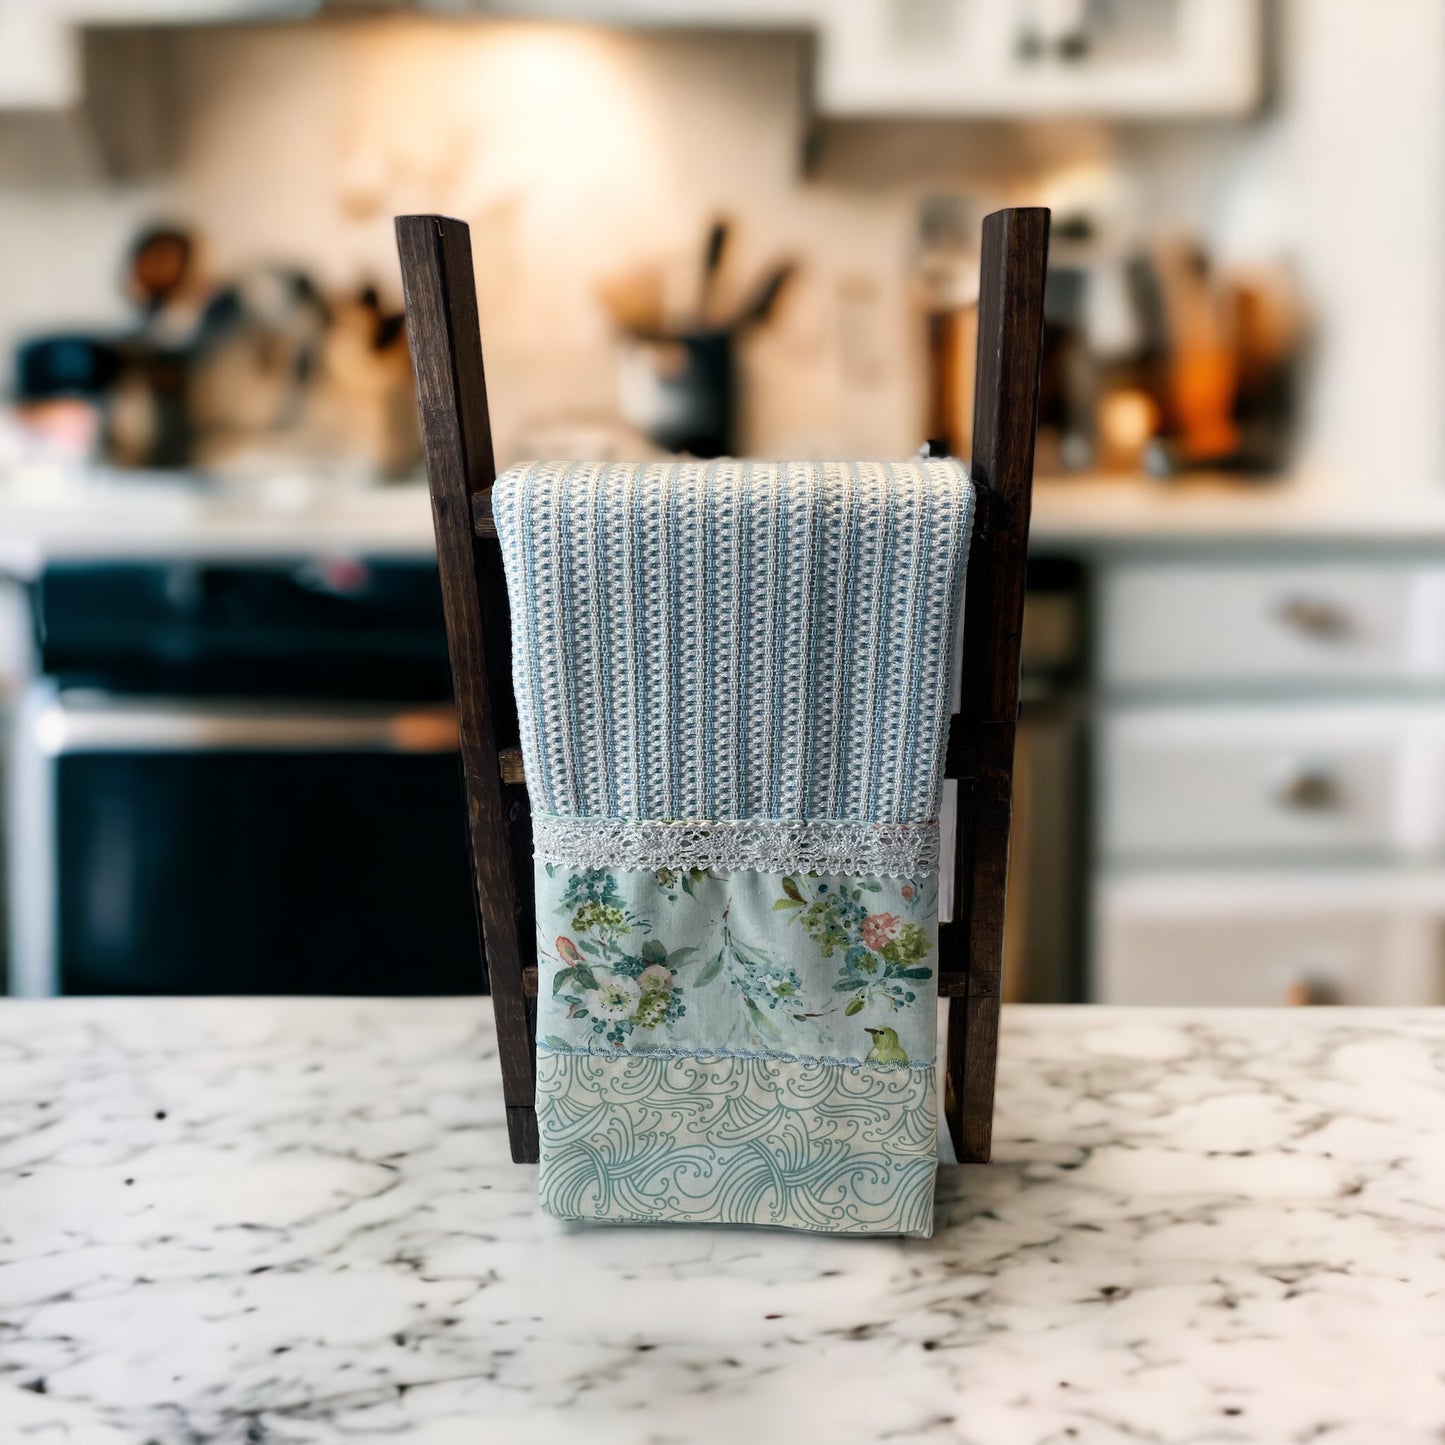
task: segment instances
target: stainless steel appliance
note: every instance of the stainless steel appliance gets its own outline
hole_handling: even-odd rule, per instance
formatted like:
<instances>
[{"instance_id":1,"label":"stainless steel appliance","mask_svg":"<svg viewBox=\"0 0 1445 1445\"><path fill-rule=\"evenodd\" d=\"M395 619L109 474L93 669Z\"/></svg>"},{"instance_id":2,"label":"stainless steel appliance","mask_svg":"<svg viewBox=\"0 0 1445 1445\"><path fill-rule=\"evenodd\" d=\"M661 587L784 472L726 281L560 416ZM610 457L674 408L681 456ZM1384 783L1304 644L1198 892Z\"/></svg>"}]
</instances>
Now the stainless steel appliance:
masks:
<instances>
[{"instance_id":1,"label":"stainless steel appliance","mask_svg":"<svg viewBox=\"0 0 1445 1445\"><path fill-rule=\"evenodd\" d=\"M420 563L303 560L260 564L134 563L50 568L34 592L41 675L23 702L13 730L9 786L10 992L15 993L453 993L484 988L471 905L460 776L435 569Z\"/></svg>"}]
</instances>

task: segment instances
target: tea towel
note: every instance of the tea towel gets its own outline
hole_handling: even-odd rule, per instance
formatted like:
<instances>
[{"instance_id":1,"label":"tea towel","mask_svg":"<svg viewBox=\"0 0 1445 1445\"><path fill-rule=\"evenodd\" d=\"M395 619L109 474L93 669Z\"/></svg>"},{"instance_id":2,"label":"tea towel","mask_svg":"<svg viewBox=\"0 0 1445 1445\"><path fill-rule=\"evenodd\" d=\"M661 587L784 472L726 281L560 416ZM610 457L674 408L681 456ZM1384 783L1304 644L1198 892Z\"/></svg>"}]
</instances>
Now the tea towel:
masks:
<instances>
[{"instance_id":1,"label":"tea towel","mask_svg":"<svg viewBox=\"0 0 1445 1445\"><path fill-rule=\"evenodd\" d=\"M931 1230L936 1157L937 817L974 492L958 462L768 464L731 461L654 464L533 463L505 472L492 494L511 604L514 684L533 821L539 973L537 1102L542 1205L562 1218L771 1225L830 1232L925 1234Z\"/></svg>"}]
</instances>

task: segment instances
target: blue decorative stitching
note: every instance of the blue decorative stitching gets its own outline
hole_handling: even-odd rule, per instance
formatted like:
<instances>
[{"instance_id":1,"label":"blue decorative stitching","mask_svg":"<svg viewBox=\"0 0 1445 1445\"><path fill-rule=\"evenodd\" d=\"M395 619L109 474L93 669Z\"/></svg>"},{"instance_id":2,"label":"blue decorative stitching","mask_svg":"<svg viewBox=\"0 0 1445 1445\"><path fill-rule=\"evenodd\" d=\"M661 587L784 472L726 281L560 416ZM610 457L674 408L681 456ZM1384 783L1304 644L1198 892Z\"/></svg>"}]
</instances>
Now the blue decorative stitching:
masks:
<instances>
[{"instance_id":1,"label":"blue decorative stitching","mask_svg":"<svg viewBox=\"0 0 1445 1445\"><path fill-rule=\"evenodd\" d=\"M605 1059L625 1057L654 1057L695 1059L701 1062L723 1059L749 1059L847 1068L855 1072L865 1069L880 1072L904 1071L931 1072L936 1068L936 1063L872 1063L853 1057L842 1058L798 1055L775 1052L726 1049L690 1049L660 1046L649 1048L610 1047L605 1049L582 1047L559 1048L539 1040L536 1045L538 1052L558 1056L585 1056Z\"/></svg>"}]
</instances>

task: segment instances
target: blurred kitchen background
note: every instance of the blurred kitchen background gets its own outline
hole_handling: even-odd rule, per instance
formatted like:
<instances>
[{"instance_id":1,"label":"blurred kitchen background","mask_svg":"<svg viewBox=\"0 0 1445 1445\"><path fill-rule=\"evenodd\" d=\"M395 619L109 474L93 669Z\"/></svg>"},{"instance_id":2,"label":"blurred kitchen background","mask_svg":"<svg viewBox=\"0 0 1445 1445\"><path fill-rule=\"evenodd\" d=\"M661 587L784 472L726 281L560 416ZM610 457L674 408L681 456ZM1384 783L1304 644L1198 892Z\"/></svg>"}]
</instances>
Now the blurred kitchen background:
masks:
<instances>
[{"instance_id":1,"label":"blurred kitchen background","mask_svg":"<svg viewBox=\"0 0 1445 1445\"><path fill-rule=\"evenodd\" d=\"M396 212L443 211L471 224L497 457L899 457L932 438L968 455L979 221L998 205L1047 204L1054 214L1006 974L1009 999L1205 1004L1426 1003L1445 999L1445 3L1410 0L0 0L0 722L4 729L5 983L11 993L466 992L480 987L441 618L391 228Z\"/></svg>"}]
</instances>

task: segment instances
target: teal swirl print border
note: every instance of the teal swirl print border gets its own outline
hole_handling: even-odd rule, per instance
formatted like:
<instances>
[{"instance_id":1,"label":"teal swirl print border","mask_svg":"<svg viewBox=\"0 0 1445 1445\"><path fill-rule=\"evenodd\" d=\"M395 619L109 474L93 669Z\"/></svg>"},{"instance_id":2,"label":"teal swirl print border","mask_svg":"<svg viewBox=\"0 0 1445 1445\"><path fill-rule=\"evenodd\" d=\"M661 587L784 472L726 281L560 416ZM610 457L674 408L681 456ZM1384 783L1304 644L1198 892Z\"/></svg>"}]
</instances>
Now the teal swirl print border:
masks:
<instances>
[{"instance_id":1,"label":"teal swirl print border","mask_svg":"<svg viewBox=\"0 0 1445 1445\"><path fill-rule=\"evenodd\" d=\"M934 1069L879 1070L765 1057L713 1057L557 1052L538 1049L537 1110L542 1152L538 1191L545 1209L563 1219L760 1225L830 1233L929 1235L938 1151Z\"/></svg>"}]
</instances>

